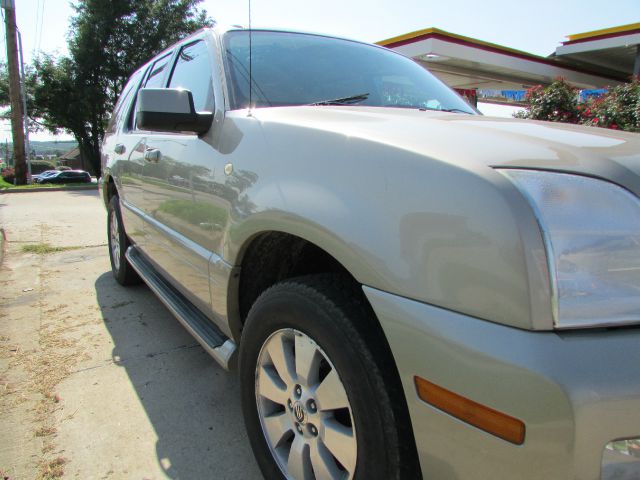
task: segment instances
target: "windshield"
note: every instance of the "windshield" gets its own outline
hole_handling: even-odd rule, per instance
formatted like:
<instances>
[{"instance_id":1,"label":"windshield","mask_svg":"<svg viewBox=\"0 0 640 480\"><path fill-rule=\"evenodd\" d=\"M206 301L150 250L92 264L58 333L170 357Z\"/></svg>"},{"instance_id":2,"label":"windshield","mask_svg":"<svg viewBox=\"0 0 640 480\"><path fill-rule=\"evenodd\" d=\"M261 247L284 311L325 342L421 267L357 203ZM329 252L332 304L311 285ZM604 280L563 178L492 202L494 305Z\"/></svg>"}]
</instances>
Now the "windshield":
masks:
<instances>
[{"instance_id":1,"label":"windshield","mask_svg":"<svg viewBox=\"0 0 640 480\"><path fill-rule=\"evenodd\" d=\"M350 105L415 108L452 111L474 114L474 110L463 100L426 70L410 59L383 48L346 40L307 34L253 30L252 35L252 101L255 107L307 105ZM227 71L227 81L230 89L232 109L249 108L249 31L229 31L224 37Z\"/></svg>"}]
</instances>

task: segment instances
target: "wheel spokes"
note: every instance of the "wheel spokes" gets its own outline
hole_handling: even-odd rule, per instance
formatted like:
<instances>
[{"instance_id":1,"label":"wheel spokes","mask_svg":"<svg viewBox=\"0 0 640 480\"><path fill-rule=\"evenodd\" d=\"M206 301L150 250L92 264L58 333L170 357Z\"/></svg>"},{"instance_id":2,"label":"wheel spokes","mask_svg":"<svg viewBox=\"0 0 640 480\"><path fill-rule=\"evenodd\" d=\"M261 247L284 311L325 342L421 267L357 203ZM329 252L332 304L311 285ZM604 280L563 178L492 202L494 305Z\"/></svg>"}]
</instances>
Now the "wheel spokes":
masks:
<instances>
[{"instance_id":1,"label":"wheel spokes","mask_svg":"<svg viewBox=\"0 0 640 480\"><path fill-rule=\"evenodd\" d=\"M285 406L288 398L287 386L282 382L274 368L267 366L261 366L258 375L258 383L259 387L258 394L263 397L268 399L275 403Z\"/></svg>"},{"instance_id":2,"label":"wheel spokes","mask_svg":"<svg viewBox=\"0 0 640 480\"><path fill-rule=\"evenodd\" d=\"M335 410L349 407L349 402L342 383L339 378L335 369L332 369L329 374L325 377L316 390L315 394L318 401L318 406L321 411Z\"/></svg>"},{"instance_id":3,"label":"wheel spokes","mask_svg":"<svg viewBox=\"0 0 640 480\"><path fill-rule=\"evenodd\" d=\"M294 355L292 342L283 335L279 335L270 342L267 348L267 351L280 378L288 387L292 387L293 383L294 369Z\"/></svg>"},{"instance_id":4,"label":"wheel spokes","mask_svg":"<svg viewBox=\"0 0 640 480\"><path fill-rule=\"evenodd\" d=\"M324 445L320 442L316 442L311 448L310 455L311 462L314 473L317 480L331 479L332 480L339 479L344 477L344 472L338 468L332 455Z\"/></svg>"},{"instance_id":5,"label":"wheel spokes","mask_svg":"<svg viewBox=\"0 0 640 480\"><path fill-rule=\"evenodd\" d=\"M320 346L303 332L288 328L276 331L266 340L259 354L256 369L255 387L258 411L263 432L271 453L287 480L342 480L353 479L355 473L357 456L357 439L350 405L345 388L335 367Z\"/></svg>"},{"instance_id":6,"label":"wheel spokes","mask_svg":"<svg viewBox=\"0 0 640 480\"><path fill-rule=\"evenodd\" d=\"M291 434L293 434L293 428L289 415L285 412L280 412L264 418L264 424L267 435L273 448L276 449L289 439Z\"/></svg>"},{"instance_id":7,"label":"wheel spokes","mask_svg":"<svg viewBox=\"0 0 640 480\"><path fill-rule=\"evenodd\" d=\"M110 226L111 246L111 251L114 264L117 270L119 269L120 259L120 252L119 231L119 227L117 219L115 212L113 212L111 218Z\"/></svg>"},{"instance_id":8,"label":"wheel spokes","mask_svg":"<svg viewBox=\"0 0 640 480\"><path fill-rule=\"evenodd\" d=\"M324 444L330 452L348 472L353 473L355 467L357 451L357 445L351 428L342 425L334 420L331 419L324 422L324 427L322 437Z\"/></svg>"},{"instance_id":9,"label":"wheel spokes","mask_svg":"<svg viewBox=\"0 0 640 480\"><path fill-rule=\"evenodd\" d=\"M314 478L313 477L309 452L309 447L301 436L296 436L292 444L288 459L287 468L288 472L293 478L303 480Z\"/></svg>"},{"instance_id":10,"label":"wheel spokes","mask_svg":"<svg viewBox=\"0 0 640 480\"><path fill-rule=\"evenodd\" d=\"M308 386L315 386L318 382L320 358L318 354L317 345L310 338L305 335L297 335L295 337L295 369L297 376L297 381Z\"/></svg>"}]
</instances>

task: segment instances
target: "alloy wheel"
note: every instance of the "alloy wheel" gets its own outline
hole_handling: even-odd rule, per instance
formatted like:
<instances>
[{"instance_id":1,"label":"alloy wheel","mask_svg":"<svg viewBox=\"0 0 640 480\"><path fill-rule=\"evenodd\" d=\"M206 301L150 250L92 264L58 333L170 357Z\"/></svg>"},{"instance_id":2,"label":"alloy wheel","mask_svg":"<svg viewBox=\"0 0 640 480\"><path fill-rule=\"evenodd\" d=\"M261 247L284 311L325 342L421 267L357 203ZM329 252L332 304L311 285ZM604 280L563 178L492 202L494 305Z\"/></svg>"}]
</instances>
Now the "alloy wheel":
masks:
<instances>
[{"instance_id":1,"label":"alloy wheel","mask_svg":"<svg viewBox=\"0 0 640 480\"><path fill-rule=\"evenodd\" d=\"M110 228L110 245L113 263L116 270L119 270L120 266L120 236L118 219L115 211L113 211L111 215Z\"/></svg>"},{"instance_id":2,"label":"alloy wheel","mask_svg":"<svg viewBox=\"0 0 640 480\"><path fill-rule=\"evenodd\" d=\"M255 388L258 413L264 435L272 454L285 477L291 480L313 479L322 480L350 479L354 478L357 456L357 440L351 407L345 388L335 367L320 346L306 334L294 329L281 329L270 335L263 345L256 365Z\"/></svg>"}]
</instances>

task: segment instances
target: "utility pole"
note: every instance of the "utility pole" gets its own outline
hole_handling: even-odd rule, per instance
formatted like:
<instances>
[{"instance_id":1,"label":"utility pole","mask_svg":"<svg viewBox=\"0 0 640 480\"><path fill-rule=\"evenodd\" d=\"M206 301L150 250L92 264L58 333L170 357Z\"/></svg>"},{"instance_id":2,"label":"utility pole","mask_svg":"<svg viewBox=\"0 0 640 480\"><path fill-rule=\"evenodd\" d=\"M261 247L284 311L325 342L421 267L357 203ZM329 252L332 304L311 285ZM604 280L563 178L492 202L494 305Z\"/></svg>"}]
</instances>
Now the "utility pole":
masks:
<instances>
[{"instance_id":1,"label":"utility pole","mask_svg":"<svg viewBox=\"0 0 640 480\"><path fill-rule=\"evenodd\" d=\"M18 41L20 60L21 84L24 125L24 140L26 156L27 176L28 181L30 182L32 177L31 164L31 154L29 138L29 122L27 106L26 72L25 72L23 55L22 40L20 31L17 29L18 37Z\"/></svg>"},{"instance_id":2,"label":"utility pole","mask_svg":"<svg viewBox=\"0 0 640 480\"><path fill-rule=\"evenodd\" d=\"M2 0L1 5L5 12L5 24L8 66L9 80L9 88L11 108L11 120L14 155L15 183L18 185L26 184L26 172L24 134L23 114L18 61L17 41L16 37L17 31L15 12L15 0Z\"/></svg>"}]
</instances>

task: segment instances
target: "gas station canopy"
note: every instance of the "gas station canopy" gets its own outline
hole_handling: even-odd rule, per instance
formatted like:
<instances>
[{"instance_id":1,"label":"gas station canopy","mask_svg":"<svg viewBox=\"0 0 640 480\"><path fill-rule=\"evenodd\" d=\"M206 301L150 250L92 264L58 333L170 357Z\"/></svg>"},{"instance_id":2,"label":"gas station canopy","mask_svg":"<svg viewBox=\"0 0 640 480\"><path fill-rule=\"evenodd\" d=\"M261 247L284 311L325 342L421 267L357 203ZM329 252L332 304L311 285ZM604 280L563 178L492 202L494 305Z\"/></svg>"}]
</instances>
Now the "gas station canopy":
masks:
<instances>
[{"instance_id":1,"label":"gas station canopy","mask_svg":"<svg viewBox=\"0 0 640 480\"><path fill-rule=\"evenodd\" d=\"M378 44L399 52L414 59L451 87L466 91L480 91L521 92L535 85L548 85L559 76L581 89L601 89L627 81L640 67L640 23L601 30L572 35L549 57L540 56L433 28L410 33L378 42ZM518 103L518 94L505 101L495 100L499 103Z\"/></svg>"},{"instance_id":2,"label":"gas station canopy","mask_svg":"<svg viewBox=\"0 0 640 480\"><path fill-rule=\"evenodd\" d=\"M567 36L568 40L555 50L555 58L562 62L568 62L575 65L598 69L606 75L622 77L627 80L631 74L640 76L640 23Z\"/></svg>"}]
</instances>

